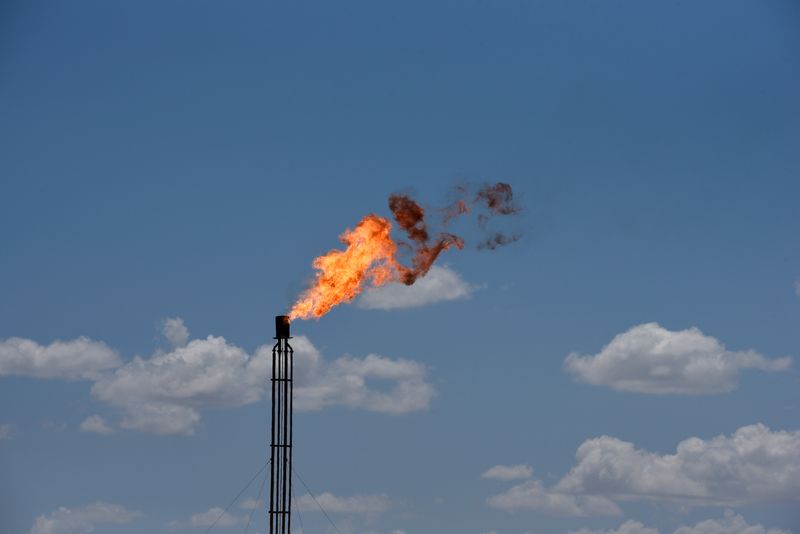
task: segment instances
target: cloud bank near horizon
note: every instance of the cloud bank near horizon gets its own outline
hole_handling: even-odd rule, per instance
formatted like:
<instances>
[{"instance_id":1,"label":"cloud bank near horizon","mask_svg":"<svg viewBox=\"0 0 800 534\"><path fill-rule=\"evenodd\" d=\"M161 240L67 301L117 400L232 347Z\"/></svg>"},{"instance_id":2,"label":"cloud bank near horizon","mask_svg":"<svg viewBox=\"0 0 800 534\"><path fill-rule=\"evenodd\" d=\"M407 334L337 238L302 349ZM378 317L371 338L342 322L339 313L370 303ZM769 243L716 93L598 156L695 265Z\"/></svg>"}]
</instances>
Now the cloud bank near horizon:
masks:
<instances>
[{"instance_id":1,"label":"cloud bank near horizon","mask_svg":"<svg viewBox=\"0 0 800 534\"><path fill-rule=\"evenodd\" d=\"M661 454L637 448L634 444L607 435L586 440L577 448L575 465L556 484L548 488L539 480L528 480L486 500L490 506L508 510L536 510L555 515L581 516L598 515L619 515L620 511L616 503L620 501L642 501L670 503L691 507L725 507L761 503L800 502L800 431L774 431L761 423L740 427L732 435L721 435L708 439L693 437L679 442L673 454Z\"/></svg>"},{"instance_id":2,"label":"cloud bank near horizon","mask_svg":"<svg viewBox=\"0 0 800 534\"><path fill-rule=\"evenodd\" d=\"M0 374L54 379L91 381L93 397L116 410L121 416L119 427L154 434L192 434L200 423L202 410L207 408L244 406L258 401L264 393L269 376L271 363L271 345L262 345L252 354L218 336L190 340L188 330L179 317L164 321L163 334L170 347L168 351L158 350L148 357L135 356L126 362L104 344L84 338L42 346L31 340L16 338L0 341ZM427 366L412 360L390 358L375 354L359 357L347 355L328 361L307 337L299 336L292 341L295 352L295 409L310 411L336 406L397 415L426 409L435 395L435 389L428 379ZM80 424L81 431L109 434L115 430L99 415L91 415ZM373 387L373 381L381 382L380 387Z\"/></svg>"},{"instance_id":3,"label":"cloud bank near horizon","mask_svg":"<svg viewBox=\"0 0 800 534\"><path fill-rule=\"evenodd\" d=\"M78 508L61 507L50 514L38 516L28 534L90 534L99 525L123 524L131 521L142 515L141 512L129 510L120 505L100 501Z\"/></svg>"},{"instance_id":4,"label":"cloud bank near horizon","mask_svg":"<svg viewBox=\"0 0 800 534\"><path fill-rule=\"evenodd\" d=\"M693 526L682 526L675 530L672 534L792 534L792 531L768 528L760 524L750 524L740 515L735 514L734 510L726 509L722 518L712 518L700 521ZM616 529L602 530L591 530L586 528L569 532L568 534L660 534L659 529L647 527L639 521L627 520Z\"/></svg>"}]
</instances>

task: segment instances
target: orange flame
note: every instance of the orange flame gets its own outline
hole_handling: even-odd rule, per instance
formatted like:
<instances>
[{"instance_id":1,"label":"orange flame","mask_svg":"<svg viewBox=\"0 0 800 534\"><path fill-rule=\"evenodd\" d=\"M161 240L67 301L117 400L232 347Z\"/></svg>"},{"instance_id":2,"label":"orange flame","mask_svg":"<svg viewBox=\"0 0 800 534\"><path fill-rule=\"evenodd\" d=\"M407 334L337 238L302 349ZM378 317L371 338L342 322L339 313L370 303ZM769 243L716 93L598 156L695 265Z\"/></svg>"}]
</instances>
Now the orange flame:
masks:
<instances>
[{"instance_id":1,"label":"orange flame","mask_svg":"<svg viewBox=\"0 0 800 534\"><path fill-rule=\"evenodd\" d=\"M332 250L326 254L315 259L313 265L317 272L313 285L302 294L289 313L290 320L297 318L307 319L313 317L318 318L324 315L334 306L340 303L352 301L362 290L365 279L376 287L396 279L399 265L396 260L397 246L390 236L391 221L373 214L364 217L353 230L347 229L340 237L340 241L347 246L345 250Z\"/></svg>"},{"instance_id":2,"label":"orange flame","mask_svg":"<svg viewBox=\"0 0 800 534\"><path fill-rule=\"evenodd\" d=\"M375 214L366 215L352 230L348 229L338 238L347 247L343 250L334 249L314 260L312 265L317 270L313 284L301 294L288 313L290 320L322 317L338 304L351 301L363 291L365 284L376 287L392 282L401 282L409 286L428 272L440 254L451 247L462 249L465 241L460 237L444 231L431 238L425 219L425 210L407 195L394 194L389 197L389 207L400 229L405 232L411 243L396 242L391 238L392 222ZM487 212L478 216L479 225L483 228L491 216L515 214L519 209L513 202L511 186L503 182L492 185L485 185L468 201L469 189L463 185L456 188L461 198L450 206L438 211L444 225L454 218L470 213L472 205L485 205ZM496 233L479 244L479 248L493 249L519 239L518 235L509 237L501 233ZM410 268L398 262L397 254L399 245L412 252Z\"/></svg>"}]
</instances>

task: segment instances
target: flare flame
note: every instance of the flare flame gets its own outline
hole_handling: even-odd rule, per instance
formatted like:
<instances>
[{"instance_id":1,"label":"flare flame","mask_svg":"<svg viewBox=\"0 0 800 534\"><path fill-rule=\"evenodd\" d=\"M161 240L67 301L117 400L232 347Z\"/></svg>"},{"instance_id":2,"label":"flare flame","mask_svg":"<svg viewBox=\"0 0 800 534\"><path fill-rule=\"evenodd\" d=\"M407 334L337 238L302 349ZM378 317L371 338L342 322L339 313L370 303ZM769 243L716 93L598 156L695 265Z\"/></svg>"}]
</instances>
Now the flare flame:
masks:
<instances>
[{"instance_id":1,"label":"flare flame","mask_svg":"<svg viewBox=\"0 0 800 534\"><path fill-rule=\"evenodd\" d=\"M362 291L365 279L376 287L396 278L397 265L396 256L397 246L390 236L391 222L386 219L370 213L362 219L354 229L347 229L338 239L347 246L345 250L333 250L313 260L313 267L318 271L313 285L305 291L291 309L289 315L290 320L297 318L321 317L337 304L350 301Z\"/></svg>"},{"instance_id":2,"label":"flare flame","mask_svg":"<svg viewBox=\"0 0 800 534\"><path fill-rule=\"evenodd\" d=\"M397 242L391 238L392 222L375 214L368 214L352 229L347 229L338 237L345 246L344 250L335 249L315 259L313 265L317 272L313 284L301 294L288 313L290 320L322 317L338 304L352 301L366 286L377 287L390 282L401 282L409 286L426 274L442 252L450 248L463 249L465 242L460 236L442 231L432 241L425 219L425 209L408 196L396 194L389 197L389 206L399 227L405 232L411 243ZM519 208L514 204L510 185L503 183L484 186L469 200L467 186L458 186L457 191L461 197L452 206L438 211L442 217L442 224L447 225L452 219L472 212L470 205L485 204L486 212L478 216L479 226L484 229L489 218L495 215L510 215L518 212ZM519 236L506 237L503 233L496 233L479 244L479 248L493 249L516 240ZM410 268L397 260L399 246L413 251Z\"/></svg>"}]
</instances>

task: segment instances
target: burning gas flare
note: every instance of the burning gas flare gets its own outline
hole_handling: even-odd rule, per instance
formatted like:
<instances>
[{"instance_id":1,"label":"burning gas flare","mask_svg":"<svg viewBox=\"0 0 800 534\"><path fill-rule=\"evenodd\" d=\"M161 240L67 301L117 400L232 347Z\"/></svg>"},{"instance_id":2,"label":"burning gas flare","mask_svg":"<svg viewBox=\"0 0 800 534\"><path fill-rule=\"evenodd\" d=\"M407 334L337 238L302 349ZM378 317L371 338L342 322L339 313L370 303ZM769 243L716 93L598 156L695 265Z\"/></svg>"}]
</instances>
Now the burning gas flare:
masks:
<instances>
[{"instance_id":1,"label":"burning gas flare","mask_svg":"<svg viewBox=\"0 0 800 534\"><path fill-rule=\"evenodd\" d=\"M343 250L335 249L315 259L313 265L317 272L313 283L296 301L289 312L290 320L322 317L338 304L352 301L366 287L377 287L390 282L401 282L409 286L426 274L442 252L450 248L463 249L465 242L460 236L447 232L440 232L432 240L425 219L425 209L407 195L394 194L389 197L389 207L398 225L406 234L411 243L397 242L391 238L392 223L388 219L369 213L352 229L348 229L338 238L347 247ZM456 190L460 198L449 207L436 211L441 217L441 223L444 227L453 219L472 212L472 206L482 206L486 211L477 215L480 229L485 229L488 221L493 215L509 215L517 213L519 209L514 202L511 186L504 183L483 186L472 196L466 186L459 186ZM519 235L508 236L496 231L478 245L478 249L493 249L519 239ZM412 251L411 267L402 264L397 257L399 248Z\"/></svg>"}]
</instances>

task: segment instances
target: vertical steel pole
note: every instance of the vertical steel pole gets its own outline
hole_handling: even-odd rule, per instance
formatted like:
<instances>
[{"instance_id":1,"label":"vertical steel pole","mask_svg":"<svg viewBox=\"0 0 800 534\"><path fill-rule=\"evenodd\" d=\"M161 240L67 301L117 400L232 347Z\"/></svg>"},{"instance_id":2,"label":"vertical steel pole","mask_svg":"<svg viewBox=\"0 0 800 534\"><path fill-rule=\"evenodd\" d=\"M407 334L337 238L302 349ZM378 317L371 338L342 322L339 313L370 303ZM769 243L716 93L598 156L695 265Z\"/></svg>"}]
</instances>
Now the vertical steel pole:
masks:
<instances>
[{"instance_id":1,"label":"vertical steel pole","mask_svg":"<svg viewBox=\"0 0 800 534\"><path fill-rule=\"evenodd\" d=\"M282 445L282 462L283 466L282 470L284 475L281 491L282 495L281 509L282 511L282 522L283 532L289 533L286 528L287 510L286 504L287 498L287 480L291 475L291 473L287 473L288 461L288 412L289 408L288 403L288 354L285 350L283 364L283 371L282 375L284 380L283 385L283 412L282 416L283 432L284 439Z\"/></svg>"},{"instance_id":2,"label":"vertical steel pole","mask_svg":"<svg viewBox=\"0 0 800 534\"><path fill-rule=\"evenodd\" d=\"M277 355L276 351L278 346L277 344L273 347L272 356L271 389L271 426L270 449L270 499L268 516L269 524L269 534L275 534L273 527L274 504L275 476L275 464L274 460L275 452L275 417L274 408L276 400L275 395L275 375Z\"/></svg>"},{"instance_id":3,"label":"vertical steel pole","mask_svg":"<svg viewBox=\"0 0 800 534\"><path fill-rule=\"evenodd\" d=\"M293 471L292 467L293 447L293 349L287 342L287 355L289 371L288 378L289 391L288 402L289 409L288 414L289 423L288 430L288 495L287 521L288 525L286 533L291 534L291 519L292 497L292 487Z\"/></svg>"},{"instance_id":4,"label":"vertical steel pole","mask_svg":"<svg viewBox=\"0 0 800 534\"><path fill-rule=\"evenodd\" d=\"M269 510L270 534L290 534L291 525L292 477L292 438L293 350L289 343L290 333L288 316L276 316L276 343L273 348L272 382L272 406L270 454L271 472L270 501Z\"/></svg>"}]
</instances>

